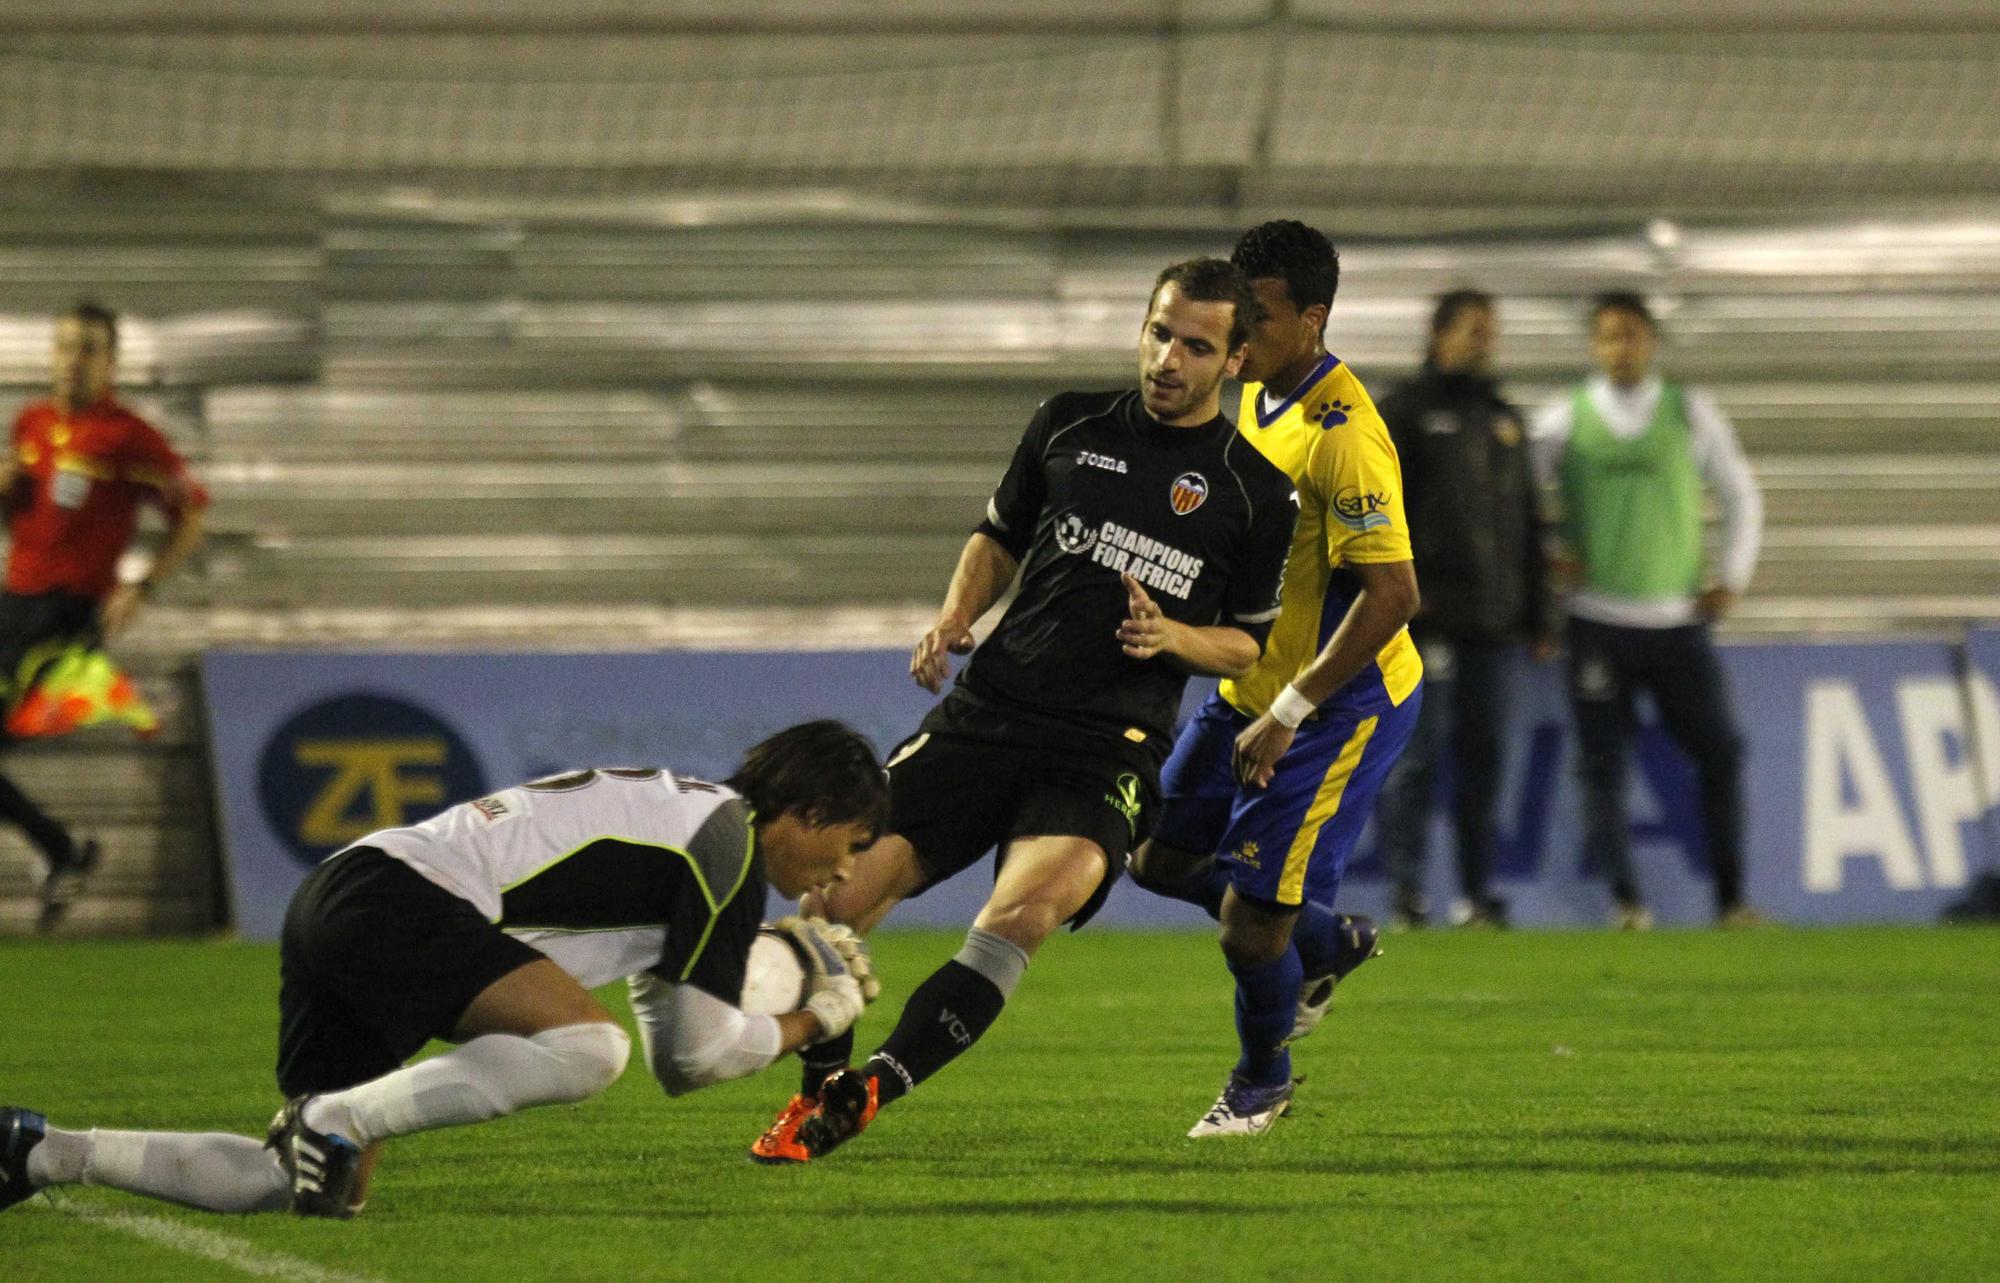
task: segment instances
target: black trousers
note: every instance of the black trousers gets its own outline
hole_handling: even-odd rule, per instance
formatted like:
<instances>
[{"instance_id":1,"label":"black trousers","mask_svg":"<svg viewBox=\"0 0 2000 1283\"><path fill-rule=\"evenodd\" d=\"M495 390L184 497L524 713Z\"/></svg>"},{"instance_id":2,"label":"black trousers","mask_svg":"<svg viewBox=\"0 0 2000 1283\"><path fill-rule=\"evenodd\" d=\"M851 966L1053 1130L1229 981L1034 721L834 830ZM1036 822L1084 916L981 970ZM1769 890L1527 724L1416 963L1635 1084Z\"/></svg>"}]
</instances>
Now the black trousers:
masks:
<instances>
[{"instance_id":1,"label":"black trousers","mask_svg":"<svg viewBox=\"0 0 2000 1283\"><path fill-rule=\"evenodd\" d=\"M49 643L95 642L100 636L96 599L69 593L24 594L0 593L0 682L7 694L6 707L11 708L24 661L37 649ZM6 775L0 775L0 817L18 826L52 866L68 862L74 854L74 841L66 828L36 805ZM0 726L0 751L14 743Z\"/></svg>"},{"instance_id":2,"label":"black trousers","mask_svg":"<svg viewBox=\"0 0 2000 1283\"><path fill-rule=\"evenodd\" d=\"M1497 798L1503 764L1502 732L1512 695L1513 645L1504 641L1434 634L1413 628L1424 662L1425 697L1412 738L1384 786L1379 815L1387 863L1397 901L1407 906L1421 900L1427 856L1427 834L1439 766L1448 753L1453 773L1452 811L1460 893L1477 907L1488 895Z\"/></svg>"},{"instance_id":3,"label":"black trousers","mask_svg":"<svg viewBox=\"0 0 2000 1283\"><path fill-rule=\"evenodd\" d=\"M1742 740L1731 713L1724 675L1706 625L1665 628L1620 627L1572 617L1569 622L1568 682L1579 741L1587 854L1617 900L1634 905L1641 900L1632 871L1626 809L1631 751L1636 730L1635 696L1642 690L1650 695L1670 736L1693 761L1698 779L1699 803L1719 913L1741 904L1743 875Z\"/></svg>"}]
</instances>

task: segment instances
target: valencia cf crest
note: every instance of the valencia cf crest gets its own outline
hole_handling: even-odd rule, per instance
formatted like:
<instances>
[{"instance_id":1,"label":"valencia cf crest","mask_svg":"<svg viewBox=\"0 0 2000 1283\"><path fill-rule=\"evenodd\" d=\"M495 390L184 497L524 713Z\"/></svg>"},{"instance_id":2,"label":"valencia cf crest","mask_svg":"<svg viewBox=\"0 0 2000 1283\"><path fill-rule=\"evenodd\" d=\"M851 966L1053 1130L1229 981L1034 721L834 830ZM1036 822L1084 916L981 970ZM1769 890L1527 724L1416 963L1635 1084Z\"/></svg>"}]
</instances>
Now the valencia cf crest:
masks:
<instances>
[{"instance_id":1,"label":"valencia cf crest","mask_svg":"<svg viewBox=\"0 0 2000 1283\"><path fill-rule=\"evenodd\" d=\"M1204 476L1196 472L1186 472L1174 479L1170 494L1170 503L1176 515L1187 515L1200 507L1209 494L1209 485Z\"/></svg>"}]
</instances>

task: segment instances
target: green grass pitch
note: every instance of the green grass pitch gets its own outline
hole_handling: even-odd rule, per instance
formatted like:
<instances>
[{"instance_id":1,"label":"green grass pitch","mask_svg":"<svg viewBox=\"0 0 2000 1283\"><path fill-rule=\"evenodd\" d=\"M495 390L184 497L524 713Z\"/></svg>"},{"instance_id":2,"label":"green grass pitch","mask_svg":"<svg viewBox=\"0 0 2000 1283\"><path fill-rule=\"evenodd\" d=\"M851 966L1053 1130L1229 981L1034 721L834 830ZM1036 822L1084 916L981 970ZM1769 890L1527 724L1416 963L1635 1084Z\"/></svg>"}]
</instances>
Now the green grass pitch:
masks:
<instances>
[{"instance_id":1,"label":"green grass pitch","mask_svg":"<svg viewBox=\"0 0 2000 1283\"><path fill-rule=\"evenodd\" d=\"M1227 974L1205 935L1088 932L1049 943L1008 1011L982 1044L834 1156L808 1169L762 1169L744 1151L794 1085L794 1063L674 1102L637 1065L603 1098L391 1144L366 1214L349 1225L198 1214L95 1188L68 1192L69 1211L128 1212L204 1230L290 1264L269 1277L417 1280L1146 1280L1967 1279L2000 1277L2000 932L1890 929L1745 932L1434 934L1399 936L1343 989L1328 1023L1295 1054L1305 1081L1294 1114L1264 1139L1194 1143L1183 1134L1211 1100L1234 1056ZM259 1132L277 1104L269 1078L276 982L271 948L223 943L0 944L0 1101L45 1109L60 1124ZM191 1256L35 1199L0 1215L0 1273L12 1281L245 1279L244 1269ZM957 946L949 934L885 932L875 950L890 991L861 1027L864 1048L885 1033L907 990Z\"/></svg>"}]
</instances>

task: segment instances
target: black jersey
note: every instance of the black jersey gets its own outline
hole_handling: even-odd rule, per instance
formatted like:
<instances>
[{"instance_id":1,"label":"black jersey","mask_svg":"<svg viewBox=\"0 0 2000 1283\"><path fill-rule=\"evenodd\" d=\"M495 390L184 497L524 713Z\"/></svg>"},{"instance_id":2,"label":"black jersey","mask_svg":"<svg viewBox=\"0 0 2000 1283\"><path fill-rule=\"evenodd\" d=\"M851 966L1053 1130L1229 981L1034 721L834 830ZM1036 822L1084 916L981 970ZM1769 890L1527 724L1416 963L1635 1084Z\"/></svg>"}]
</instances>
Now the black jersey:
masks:
<instances>
[{"instance_id":1,"label":"black jersey","mask_svg":"<svg viewBox=\"0 0 2000 1283\"><path fill-rule=\"evenodd\" d=\"M1061 394L1039 407L978 528L1021 561L1018 596L960 673L953 697L1033 722L1111 739L1165 754L1187 674L1168 657L1139 660L1125 656L1116 634L1128 611L1121 572L1132 573L1168 617L1187 624L1238 626L1261 640L1277 614L1280 583L1297 513L1292 483L1220 417L1193 429L1165 426L1146 413L1138 392Z\"/></svg>"}]
</instances>

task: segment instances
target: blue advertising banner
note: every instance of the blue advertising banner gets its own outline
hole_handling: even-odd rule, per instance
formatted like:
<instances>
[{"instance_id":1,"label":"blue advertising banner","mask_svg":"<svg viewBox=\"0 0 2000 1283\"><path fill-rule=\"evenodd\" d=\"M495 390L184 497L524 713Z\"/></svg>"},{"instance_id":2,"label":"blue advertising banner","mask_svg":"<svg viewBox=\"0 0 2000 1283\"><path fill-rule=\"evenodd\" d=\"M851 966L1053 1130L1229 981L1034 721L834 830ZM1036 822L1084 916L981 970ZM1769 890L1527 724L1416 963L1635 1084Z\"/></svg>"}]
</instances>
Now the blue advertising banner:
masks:
<instances>
[{"instance_id":1,"label":"blue advertising banner","mask_svg":"<svg viewBox=\"0 0 2000 1283\"><path fill-rule=\"evenodd\" d=\"M886 750L908 733L932 700L907 677L907 657L882 652L582 654L390 654L213 651L201 665L237 928L248 938L275 938L290 893L314 862L369 832L423 819L446 806L524 780L579 766L663 765L684 773L720 779L734 768L744 748L786 725L825 716L841 717Z\"/></svg>"},{"instance_id":2,"label":"blue advertising banner","mask_svg":"<svg viewBox=\"0 0 2000 1283\"><path fill-rule=\"evenodd\" d=\"M274 938L291 891L316 860L373 830L416 821L450 804L523 779L585 765L661 765L711 778L727 774L746 746L785 725L823 715L847 719L885 751L909 733L933 700L909 680L903 651L598 654L379 654L216 651L202 665L237 928L249 938ZM1744 645L1723 650L1746 739L1750 900L1781 921L1929 920L1989 863L1998 756L1975 756L1974 717L1996 727L1994 673L2000 673L2000 632L1981 642L1985 675L1967 679L1944 644ZM1580 846L1572 739L1559 668L1521 663L1515 676L1494 885L1521 924L1599 923L1610 905ZM1635 861L1647 899L1662 922L1706 922L1713 913L1690 767L1656 726L1645 726L1634 758L1631 810ZM891 923L964 925L984 899L991 873L970 872L897 910ZM1206 925L1199 913L1126 884L1118 885L1098 922L1117 926ZM1380 915L1388 900L1373 836L1367 835L1340 895L1341 908ZM1432 834L1432 903L1451 898L1450 843L1441 801Z\"/></svg>"},{"instance_id":3,"label":"blue advertising banner","mask_svg":"<svg viewBox=\"0 0 2000 1283\"><path fill-rule=\"evenodd\" d=\"M1982 871L2000 874L2000 625L1971 629L1966 641L1964 684L1968 709L1972 757L1976 765L1975 779L1979 782L1978 799L1985 812L1986 861Z\"/></svg>"}]
</instances>

